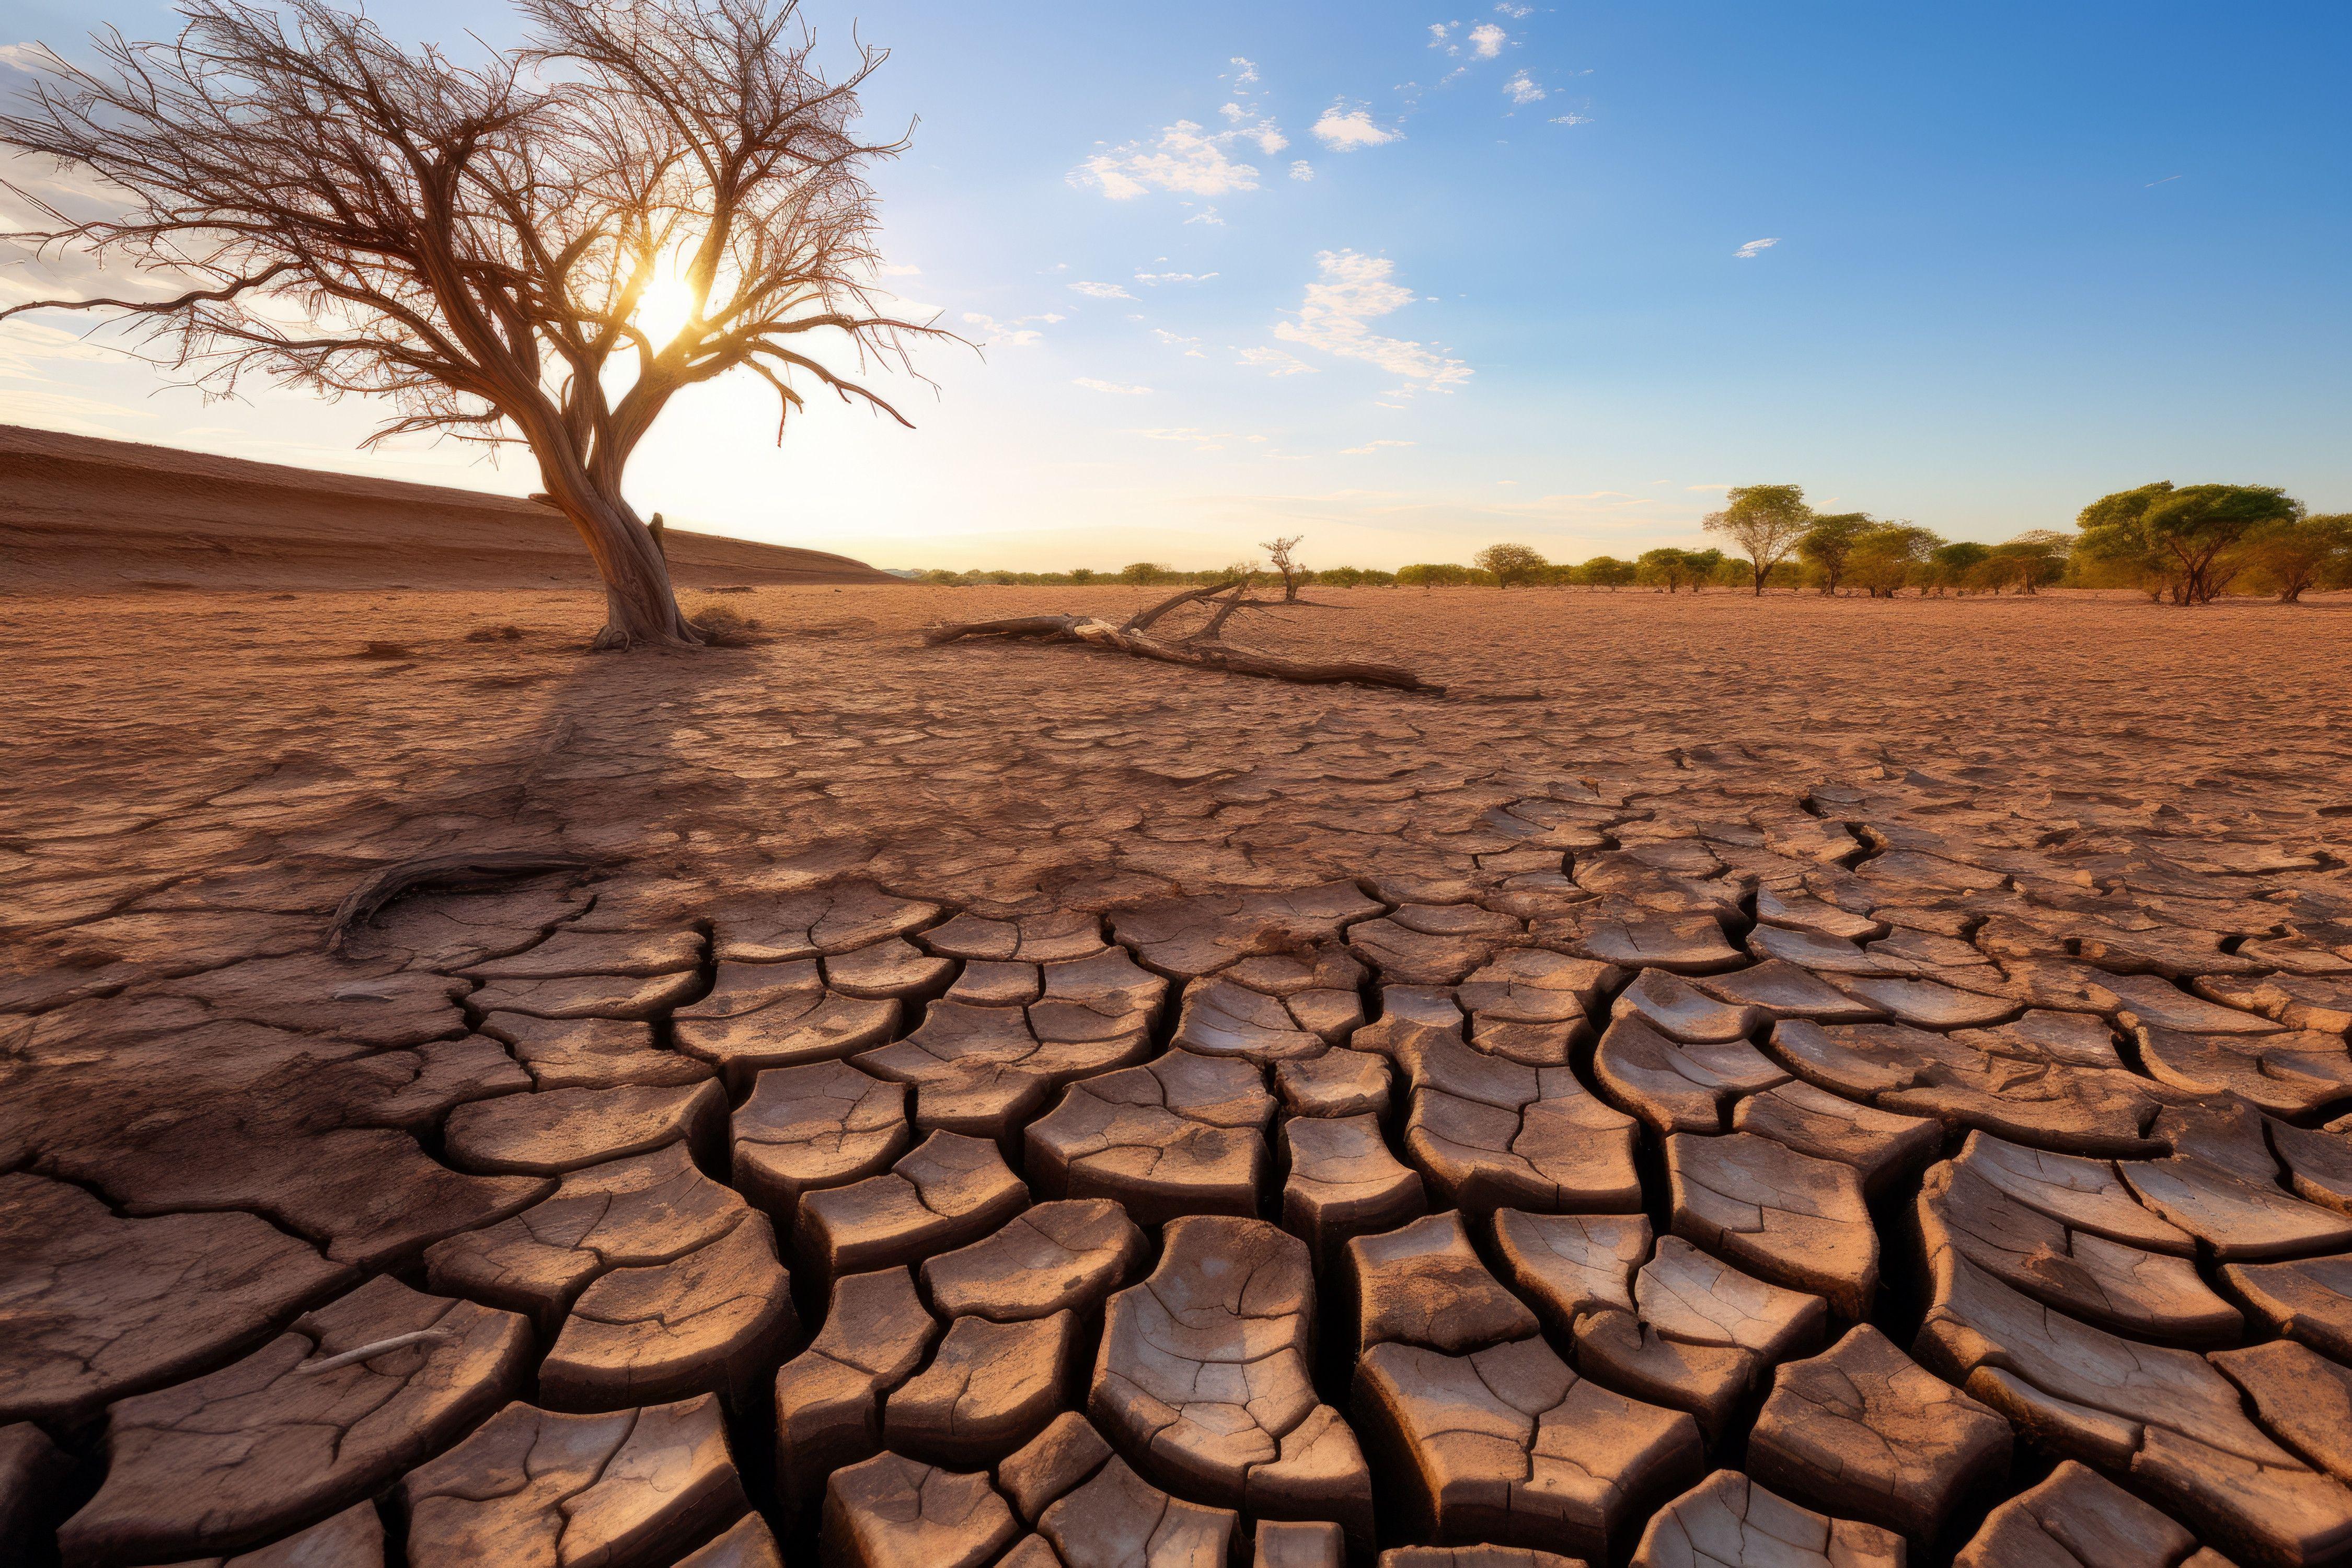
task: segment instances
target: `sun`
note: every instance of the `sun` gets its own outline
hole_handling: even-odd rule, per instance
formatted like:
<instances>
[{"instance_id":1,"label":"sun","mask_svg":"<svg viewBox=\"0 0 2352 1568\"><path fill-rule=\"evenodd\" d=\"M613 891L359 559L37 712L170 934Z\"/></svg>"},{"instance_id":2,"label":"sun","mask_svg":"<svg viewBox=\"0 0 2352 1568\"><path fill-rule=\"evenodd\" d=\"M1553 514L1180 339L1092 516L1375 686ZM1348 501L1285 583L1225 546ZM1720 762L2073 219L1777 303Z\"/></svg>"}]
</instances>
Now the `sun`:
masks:
<instances>
[{"instance_id":1,"label":"sun","mask_svg":"<svg viewBox=\"0 0 2352 1568\"><path fill-rule=\"evenodd\" d=\"M691 284L671 265L666 262L640 297L633 320L657 348L667 345L685 329L694 313L696 302Z\"/></svg>"}]
</instances>

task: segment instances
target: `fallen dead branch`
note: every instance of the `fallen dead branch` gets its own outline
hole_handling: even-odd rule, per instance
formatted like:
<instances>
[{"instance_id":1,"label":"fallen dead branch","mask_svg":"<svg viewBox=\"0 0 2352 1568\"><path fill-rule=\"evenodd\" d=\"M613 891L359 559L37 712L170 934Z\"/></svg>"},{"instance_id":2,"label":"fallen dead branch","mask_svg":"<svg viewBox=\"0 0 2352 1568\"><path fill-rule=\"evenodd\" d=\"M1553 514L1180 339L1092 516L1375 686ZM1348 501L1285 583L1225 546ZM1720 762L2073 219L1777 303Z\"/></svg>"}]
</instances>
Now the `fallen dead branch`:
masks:
<instances>
[{"instance_id":1,"label":"fallen dead branch","mask_svg":"<svg viewBox=\"0 0 2352 1568\"><path fill-rule=\"evenodd\" d=\"M1446 689L1402 667L1370 662L1303 660L1227 644L1221 638L1224 626L1235 614L1243 611L1339 607L1307 601L1273 602L1251 597L1246 582L1232 580L1184 590L1118 623L1086 615L1043 615L934 625L924 633L925 642L935 647L972 636L1089 645L1148 659L1307 684L1362 684L1440 695ZM1188 604L1211 608L1208 621L1189 635L1173 638L1150 633L1153 626L1171 612Z\"/></svg>"}]
</instances>

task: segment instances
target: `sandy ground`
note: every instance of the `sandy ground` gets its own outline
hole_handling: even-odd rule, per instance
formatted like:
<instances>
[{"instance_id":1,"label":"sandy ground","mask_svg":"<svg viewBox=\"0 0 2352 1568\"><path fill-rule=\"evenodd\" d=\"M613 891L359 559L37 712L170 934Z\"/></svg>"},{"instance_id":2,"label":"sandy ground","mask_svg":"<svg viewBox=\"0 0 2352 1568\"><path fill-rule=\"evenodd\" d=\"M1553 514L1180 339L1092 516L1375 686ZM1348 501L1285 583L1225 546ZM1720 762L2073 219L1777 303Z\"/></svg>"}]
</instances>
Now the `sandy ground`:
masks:
<instances>
[{"instance_id":1,"label":"sandy ground","mask_svg":"<svg viewBox=\"0 0 2352 1568\"><path fill-rule=\"evenodd\" d=\"M1784 790L1890 768L1949 772L2064 822L2069 798L2101 797L2252 820L2342 805L2351 768L2352 602L2181 611L2110 596L1883 601L1629 593L1352 590L1242 636L1301 654L1344 649L1412 665L1456 687L1445 700L1206 675L1062 647L920 644L930 621L1051 610L1124 611L1148 589L772 588L709 598L763 621L773 641L697 657L596 658L581 651L597 607L579 593L149 594L0 599L0 652L11 672L4 807L11 894L0 927L25 938L126 909L190 879L286 877L311 907L331 907L352 868L436 847L562 842L604 853L748 868L812 854L908 893L1004 907L1065 895L1101 906L1167 890L1294 884L1394 853L1408 821L1443 832L1448 797L1488 778L1670 769L1691 756Z\"/></svg>"},{"instance_id":2,"label":"sandy ground","mask_svg":"<svg viewBox=\"0 0 2352 1568\"><path fill-rule=\"evenodd\" d=\"M1314 688L1141 663L1083 649L920 641L927 624L1052 609L1121 614L1152 590L821 585L688 595L761 622L768 641L693 655L591 656L599 602L580 590L192 589L0 595L0 1557L26 1534L31 1561L179 1561L312 1531L299 1548L366 1563L553 1560L554 1495L509 1504L481 1489L527 1437L598 1448L587 1460L592 1528L631 1533L633 1562L675 1563L740 1515L742 1556L816 1552L813 1479L830 1466L793 1455L805 1335L834 1322L839 1236L888 1211L968 1215L897 1261L976 1241L1052 1178L1043 1153L1097 1082L1218 1070L1242 1087L1153 1089L1176 1121L1110 1140L1150 1168L1162 1148L1265 1132L1239 1205L1265 1219L1190 1219L1196 1246L1139 1206L1166 1197L1106 1184L1160 1238L1089 1268L1097 1301L1148 1268L1201 1283L1239 1248L1308 1300L1301 1171L1389 1184L1381 1226L1460 1201L1445 1270L1501 1316L1457 1313L1409 1271L1370 1291L1449 1353L1529 1359L1508 1390L1573 1382L1561 1356L1610 1394L1476 1415L1519 1444L1460 1460L1496 1490L1538 1467L1538 1511L1441 1528L1624 1563L1643 1528L1706 1534L1746 1505L1730 1470L1649 1518L1713 1466L1755 1465L1774 1424L1710 1374L1527 1318L1488 1274L1512 1271L1463 1171L1538 1171L1532 1208L1622 1215L1660 1286L1759 1312L1757 1275L1834 1331L1821 1386L1898 1363L1848 1452L1916 1458L1890 1524L1916 1528L1916 1563L2014 1562L2036 1519L2137 1509L2153 1561L2181 1562L2190 1537L2062 1457L2099 1462L2243 1562L2335 1562L2352 1538L2352 1490L2262 1434L2303 1431L2278 1399L2352 1335L2352 1297L2324 1272L2266 1295L2231 1259L2334 1268L2352 1244L2352 602L2189 610L2117 597L1876 601L1649 593L1356 590L1262 620L1239 640L1403 663L1449 685L1445 697ZM1321 1362L1253 1365L1326 1423L1313 1465L1264 1483L1353 1531L1356 1560L1433 1532L1413 1500L1438 1462L1412 1447L1480 1399L1435 1350L1368 1351L1349 1404L1355 1325L1324 1247ZM731 1168L769 1091L794 1117L824 1093L757 1054L799 1037L812 987L844 1016L890 1020L827 1038L816 1071L917 1086L882 1123L960 1150L919 1211L861 1182L779 1200ZM1011 1351L888 1392L900 1445L978 1475L1037 1424L992 1447L920 1400L1042 1389L1043 1411L1141 1419L1088 1395L1085 1368L1118 1362L1137 1378L1191 1376L1138 1350L1114 1299L1073 1347ZM416 856L557 849L595 864L511 894L412 900L327 952L330 915L373 871ZM2052 1265L2047 1219L2070 1213L2063 1172L2013 1202L1982 1183L1954 1195L1979 1131L2095 1171L2108 1231L2179 1256L2093 1245L2097 1284ZM1356 1118L1355 1144L1297 1105L1275 1121L1268 1053L1331 1050L1395 1096ZM1153 1492L1119 1492L1104 1470L1057 1503L1066 1568L1090 1568ZM2014 1467L1979 1473L2010 1426L1954 1394L1894 1347L1998 1399L1984 1356L2010 1355L2023 1399ZM1230 1444L1153 1460L1150 1479L1197 1502L1239 1507ZM2026 1239L1983 1254L1986 1280L1929 1268L1910 1215ZM909 1561L886 1524L916 1507L909 1474L867 1460L866 1521L883 1535L835 1563ZM577 1182L611 1203L615 1250L564 1239ZM2115 1420L2212 1439L2120 1464ZM1800 1456L1781 1484L1832 1512L1840 1459ZM1828 1047L1811 1023L1890 1015L1917 1026ZM1011 1537L924 1539L924 1560L992 1562ZM932 1331L910 1285L873 1332ZM604 1416L669 1400L616 1454ZM2240 1395L2196 1352L2243 1340ZM1453 1142L1431 1142L1423 1101L1454 1105ZM2161 1379L2110 1375L2119 1358L2167 1356ZM1178 1214L1232 1214L1171 1177ZM1614 1499L1571 1519L1584 1474Z\"/></svg>"}]
</instances>

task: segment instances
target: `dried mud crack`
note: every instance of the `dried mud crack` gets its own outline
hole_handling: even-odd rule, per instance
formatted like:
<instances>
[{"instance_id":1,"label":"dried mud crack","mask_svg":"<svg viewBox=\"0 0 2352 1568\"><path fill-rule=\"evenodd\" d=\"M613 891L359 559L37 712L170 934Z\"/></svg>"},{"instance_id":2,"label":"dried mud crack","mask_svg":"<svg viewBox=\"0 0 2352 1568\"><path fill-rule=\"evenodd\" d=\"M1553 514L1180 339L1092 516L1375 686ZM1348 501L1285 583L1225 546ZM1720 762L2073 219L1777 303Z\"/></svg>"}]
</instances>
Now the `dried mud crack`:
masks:
<instances>
[{"instance_id":1,"label":"dried mud crack","mask_svg":"<svg viewBox=\"0 0 2352 1568\"><path fill-rule=\"evenodd\" d=\"M1151 715L1047 723L1027 755L1118 772L1121 791L1034 803L1040 831L757 835L740 795L652 812L672 787L621 738L441 776L428 813L362 837L341 763L297 760L115 825L157 852L102 858L52 837L11 925L26 953L0 1026L0 1554L34 1563L455 1563L1270 1568L1547 1568L1587 1564L2315 1565L2352 1560L2352 890L2336 803L2210 778L2138 795L2065 789L1987 763L1914 767L1858 743L1810 757L1753 742L1547 759L1535 715L1492 712L1476 765L1362 693L1253 748L1182 757L1150 742ZM849 795L894 725L941 755L890 783L918 795L983 763L939 711L848 720L811 776ZM554 768L646 808L634 838L548 779ZM256 819L269 823L274 881L220 852Z\"/></svg>"}]
</instances>

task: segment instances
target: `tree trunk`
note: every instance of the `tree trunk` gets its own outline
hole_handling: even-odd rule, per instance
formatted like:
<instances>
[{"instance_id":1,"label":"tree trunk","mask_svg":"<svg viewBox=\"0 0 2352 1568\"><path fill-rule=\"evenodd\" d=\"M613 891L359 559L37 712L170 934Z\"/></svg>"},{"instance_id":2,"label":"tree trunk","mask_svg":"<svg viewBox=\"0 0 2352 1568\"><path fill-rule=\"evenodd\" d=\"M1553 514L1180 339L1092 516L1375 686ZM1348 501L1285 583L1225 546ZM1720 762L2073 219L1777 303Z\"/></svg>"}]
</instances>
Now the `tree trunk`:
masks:
<instances>
[{"instance_id":1,"label":"tree trunk","mask_svg":"<svg viewBox=\"0 0 2352 1568\"><path fill-rule=\"evenodd\" d=\"M552 497L583 539L605 585L608 620L590 644L600 652L641 647L697 648L705 642L678 608L664 554L648 530L619 497L604 495L584 482L567 486L551 484Z\"/></svg>"}]
</instances>

